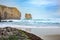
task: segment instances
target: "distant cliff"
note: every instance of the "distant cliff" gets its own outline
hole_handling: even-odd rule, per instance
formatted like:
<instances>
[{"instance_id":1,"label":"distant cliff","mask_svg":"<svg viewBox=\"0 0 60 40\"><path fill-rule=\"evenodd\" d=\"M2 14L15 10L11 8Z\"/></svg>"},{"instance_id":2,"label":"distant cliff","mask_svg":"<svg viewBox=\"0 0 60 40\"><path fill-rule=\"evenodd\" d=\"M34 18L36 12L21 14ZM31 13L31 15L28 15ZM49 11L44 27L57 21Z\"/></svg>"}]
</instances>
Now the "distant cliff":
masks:
<instances>
[{"instance_id":1,"label":"distant cliff","mask_svg":"<svg viewBox=\"0 0 60 40\"><path fill-rule=\"evenodd\" d=\"M2 5L0 5L0 18L3 19L21 19L21 12L19 12L17 8L13 7L9 7Z\"/></svg>"}]
</instances>

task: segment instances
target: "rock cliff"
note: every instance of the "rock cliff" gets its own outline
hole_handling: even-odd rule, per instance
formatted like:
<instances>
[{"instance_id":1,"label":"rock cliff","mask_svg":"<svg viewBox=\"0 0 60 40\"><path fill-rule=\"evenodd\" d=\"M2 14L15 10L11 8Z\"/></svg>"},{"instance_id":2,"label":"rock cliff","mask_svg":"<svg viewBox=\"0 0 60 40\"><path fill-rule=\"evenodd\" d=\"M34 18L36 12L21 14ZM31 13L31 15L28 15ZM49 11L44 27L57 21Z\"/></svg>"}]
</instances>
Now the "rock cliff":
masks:
<instances>
[{"instance_id":1,"label":"rock cliff","mask_svg":"<svg viewBox=\"0 0 60 40\"><path fill-rule=\"evenodd\" d=\"M13 7L3 6L5 5L0 5L0 15L1 19L21 19L21 12L19 12L17 8Z\"/></svg>"}]
</instances>

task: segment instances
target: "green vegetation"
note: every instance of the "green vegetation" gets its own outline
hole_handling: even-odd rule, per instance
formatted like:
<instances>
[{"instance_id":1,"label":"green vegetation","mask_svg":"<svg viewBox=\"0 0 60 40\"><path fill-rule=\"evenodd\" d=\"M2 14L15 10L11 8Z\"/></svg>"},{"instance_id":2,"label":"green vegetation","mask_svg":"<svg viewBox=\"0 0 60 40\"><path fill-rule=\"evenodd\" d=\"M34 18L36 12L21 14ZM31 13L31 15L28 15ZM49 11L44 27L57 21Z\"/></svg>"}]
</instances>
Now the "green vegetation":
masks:
<instances>
[{"instance_id":1,"label":"green vegetation","mask_svg":"<svg viewBox=\"0 0 60 40\"><path fill-rule=\"evenodd\" d=\"M19 32L19 34L16 34L10 35L7 37L2 35L2 38L1 36L0 40L31 40L26 34L24 31L20 30L18 30Z\"/></svg>"},{"instance_id":2,"label":"green vegetation","mask_svg":"<svg viewBox=\"0 0 60 40\"><path fill-rule=\"evenodd\" d=\"M18 37L15 35L11 36L9 36L8 40L18 40Z\"/></svg>"},{"instance_id":3,"label":"green vegetation","mask_svg":"<svg viewBox=\"0 0 60 40\"><path fill-rule=\"evenodd\" d=\"M15 35L11 35L7 38L5 38L2 36L1 40L18 40L18 37Z\"/></svg>"}]
</instances>

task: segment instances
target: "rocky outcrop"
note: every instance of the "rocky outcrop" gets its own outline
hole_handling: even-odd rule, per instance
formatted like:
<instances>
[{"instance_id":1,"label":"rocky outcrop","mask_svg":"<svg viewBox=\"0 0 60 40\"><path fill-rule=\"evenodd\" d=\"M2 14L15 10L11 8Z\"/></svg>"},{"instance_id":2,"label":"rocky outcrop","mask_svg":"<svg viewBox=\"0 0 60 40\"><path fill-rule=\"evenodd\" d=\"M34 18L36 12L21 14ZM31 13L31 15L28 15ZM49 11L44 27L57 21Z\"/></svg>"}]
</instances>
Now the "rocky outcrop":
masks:
<instances>
[{"instance_id":1,"label":"rocky outcrop","mask_svg":"<svg viewBox=\"0 0 60 40\"><path fill-rule=\"evenodd\" d=\"M0 28L0 40L41 40L43 39L31 33L29 33L20 29L18 29L10 27L6 27L4 28Z\"/></svg>"},{"instance_id":2,"label":"rocky outcrop","mask_svg":"<svg viewBox=\"0 0 60 40\"><path fill-rule=\"evenodd\" d=\"M20 19L21 17L21 12L19 12L17 8L13 7L9 7L2 5L0 5L0 17L3 19Z\"/></svg>"},{"instance_id":3,"label":"rocky outcrop","mask_svg":"<svg viewBox=\"0 0 60 40\"><path fill-rule=\"evenodd\" d=\"M25 15L25 19L32 19L32 15L30 13L26 13Z\"/></svg>"}]
</instances>

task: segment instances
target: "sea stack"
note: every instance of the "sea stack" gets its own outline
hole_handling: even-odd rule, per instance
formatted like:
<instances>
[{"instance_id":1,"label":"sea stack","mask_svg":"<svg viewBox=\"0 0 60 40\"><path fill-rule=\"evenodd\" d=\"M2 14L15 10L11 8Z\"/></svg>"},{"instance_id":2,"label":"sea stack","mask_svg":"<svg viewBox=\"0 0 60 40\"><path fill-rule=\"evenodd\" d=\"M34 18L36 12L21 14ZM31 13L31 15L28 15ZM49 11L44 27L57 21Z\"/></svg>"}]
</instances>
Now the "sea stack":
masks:
<instances>
[{"instance_id":1,"label":"sea stack","mask_svg":"<svg viewBox=\"0 0 60 40\"><path fill-rule=\"evenodd\" d=\"M4 19L2 20L7 19L21 19L21 12L19 12L19 10L15 7L10 7L2 5L0 5L0 15L1 19Z\"/></svg>"},{"instance_id":2,"label":"sea stack","mask_svg":"<svg viewBox=\"0 0 60 40\"><path fill-rule=\"evenodd\" d=\"M32 19L32 15L30 13L26 13L25 15L25 19Z\"/></svg>"}]
</instances>

